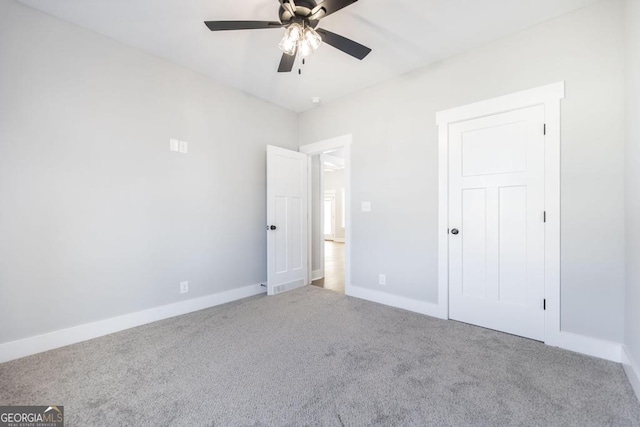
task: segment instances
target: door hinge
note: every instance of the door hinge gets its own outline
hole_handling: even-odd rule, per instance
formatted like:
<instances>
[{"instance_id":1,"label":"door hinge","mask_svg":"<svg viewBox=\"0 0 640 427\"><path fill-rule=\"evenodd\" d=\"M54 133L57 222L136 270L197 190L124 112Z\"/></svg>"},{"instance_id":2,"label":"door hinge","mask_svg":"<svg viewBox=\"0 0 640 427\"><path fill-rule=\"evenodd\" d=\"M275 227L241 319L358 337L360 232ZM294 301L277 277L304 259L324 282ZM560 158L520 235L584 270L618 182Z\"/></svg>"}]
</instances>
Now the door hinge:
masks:
<instances>
[{"instance_id":1,"label":"door hinge","mask_svg":"<svg viewBox=\"0 0 640 427\"><path fill-rule=\"evenodd\" d=\"M547 221L547 215L546 211L544 211L543 216L543 222L546 223Z\"/></svg>"},{"instance_id":2,"label":"door hinge","mask_svg":"<svg viewBox=\"0 0 640 427\"><path fill-rule=\"evenodd\" d=\"M546 299L544 299L543 302L543 310L547 311L546 310Z\"/></svg>"},{"instance_id":3,"label":"door hinge","mask_svg":"<svg viewBox=\"0 0 640 427\"><path fill-rule=\"evenodd\" d=\"M547 133L547 126L545 123L543 126L543 135L546 135Z\"/></svg>"}]
</instances>

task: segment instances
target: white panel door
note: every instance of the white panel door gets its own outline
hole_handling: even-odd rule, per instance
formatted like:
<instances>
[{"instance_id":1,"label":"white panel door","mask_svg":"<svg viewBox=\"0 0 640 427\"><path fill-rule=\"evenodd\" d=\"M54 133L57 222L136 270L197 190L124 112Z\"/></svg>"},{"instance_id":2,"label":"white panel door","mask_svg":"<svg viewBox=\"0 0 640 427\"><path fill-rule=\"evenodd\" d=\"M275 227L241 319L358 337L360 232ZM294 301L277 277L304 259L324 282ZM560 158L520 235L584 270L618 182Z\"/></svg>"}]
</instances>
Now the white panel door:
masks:
<instances>
[{"instance_id":1,"label":"white panel door","mask_svg":"<svg viewBox=\"0 0 640 427\"><path fill-rule=\"evenodd\" d=\"M454 124L450 126L449 155L449 218L450 318L457 320L538 340L544 340L544 123L544 106L538 106Z\"/></svg>"},{"instance_id":2,"label":"white panel door","mask_svg":"<svg viewBox=\"0 0 640 427\"><path fill-rule=\"evenodd\" d=\"M307 284L307 166L307 155L273 146L267 146L267 261L268 273L267 287L268 295L273 295L302 286Z\"/></svg>"}]
</instances>

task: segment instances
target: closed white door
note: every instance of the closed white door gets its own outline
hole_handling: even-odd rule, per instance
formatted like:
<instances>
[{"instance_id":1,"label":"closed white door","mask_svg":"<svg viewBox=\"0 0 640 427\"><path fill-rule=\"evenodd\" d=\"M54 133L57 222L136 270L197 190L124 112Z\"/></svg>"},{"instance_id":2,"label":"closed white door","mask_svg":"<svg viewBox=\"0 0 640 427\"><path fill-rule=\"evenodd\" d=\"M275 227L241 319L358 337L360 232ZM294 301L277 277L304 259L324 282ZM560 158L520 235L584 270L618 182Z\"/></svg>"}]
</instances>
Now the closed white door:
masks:
<instances>
[{"instance_id":1,"label":"closed white door","mask_svg":"<svg viewBox=\"0 0 640 427\"><path fill-rule=\"evenodd\" d=\"M544 219L544 107L538 106L454 124L450 126L449 155L449 218L450 318L461 321L537 340L544 340Z\"/></svg>"},{"instance_id":2,"label":"closed white door","mask_svg":"<svg viewBox=\"0 0 640 427\"><path fill-rule=\"evenodd\" d=\"M307 285L307 162L307 155L273 146L267 146L267 287L268 295L273 295L302 286Z\"/></svg>"}]
</instances>

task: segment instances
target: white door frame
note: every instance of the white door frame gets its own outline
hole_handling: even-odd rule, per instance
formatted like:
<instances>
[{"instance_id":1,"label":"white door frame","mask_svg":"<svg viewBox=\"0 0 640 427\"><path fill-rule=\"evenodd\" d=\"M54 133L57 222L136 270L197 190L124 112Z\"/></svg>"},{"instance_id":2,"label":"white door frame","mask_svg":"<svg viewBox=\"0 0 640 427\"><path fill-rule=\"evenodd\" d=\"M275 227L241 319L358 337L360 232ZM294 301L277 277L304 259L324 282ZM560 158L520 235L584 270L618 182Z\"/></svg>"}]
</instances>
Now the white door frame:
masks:
<instances>
[{"instance_id":1,"label":"white door frame","mask_svg":"<svg viewBox=\"0 0 640 427\"><path fill-rule=\"evenodd\" d=\"M439 219L438 242L438 299L439 317L449 318L449 252L448 248L449 188L448 182L449 148L449 125L460 122L540 105L545 106L545 209L546 215L545 238L545 297L546 301L545 322L545 344L560 346L561 334L560 295L560 132L560 102L565 96L565 82L557 83L436 113L436 120L439 130Z\"/></svg>"},{"instance_id":2,"label":"white door frame","mask_svg":"<svg viewBox=\"0 0 640 427\"><path fill-rule=\"evenodd\" d=\"M345 295L351 295L351 205L351 153L352 135L348 134L310 144L300 146L299 152L309 155L308 180L309 194L312 194L311 156L323 154L324 152L339 149L344 149L345 181L345 216L346 222L345 229ZM308 222L308 261L309 265L308 270L309 273L308 282L311 283L312 262L312 222L310 218ZM309 197L308 215L311 215L312 210L311 205L311 197ZM324 185L321 189L321 196L324 197Z\"/></svg>"}]
</instances>

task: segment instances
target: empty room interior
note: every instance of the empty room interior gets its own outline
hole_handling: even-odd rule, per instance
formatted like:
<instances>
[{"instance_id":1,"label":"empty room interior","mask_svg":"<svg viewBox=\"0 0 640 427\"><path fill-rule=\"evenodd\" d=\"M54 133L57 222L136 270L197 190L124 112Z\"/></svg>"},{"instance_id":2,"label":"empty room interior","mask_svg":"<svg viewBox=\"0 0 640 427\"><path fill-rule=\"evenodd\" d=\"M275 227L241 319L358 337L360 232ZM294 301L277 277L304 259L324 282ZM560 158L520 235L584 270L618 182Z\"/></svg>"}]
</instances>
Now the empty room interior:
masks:
<instances>
[{"instance_id":1,"label":"empty room interior","mask_svg":"<svg viewBox=\"0 0 640 427\"><path fill-rule=\"evenodd\" d=\"M380 426L640 426L640 0L127 0L0 0L0 426L125 425Z\"/></svg>"}]
</instances>

